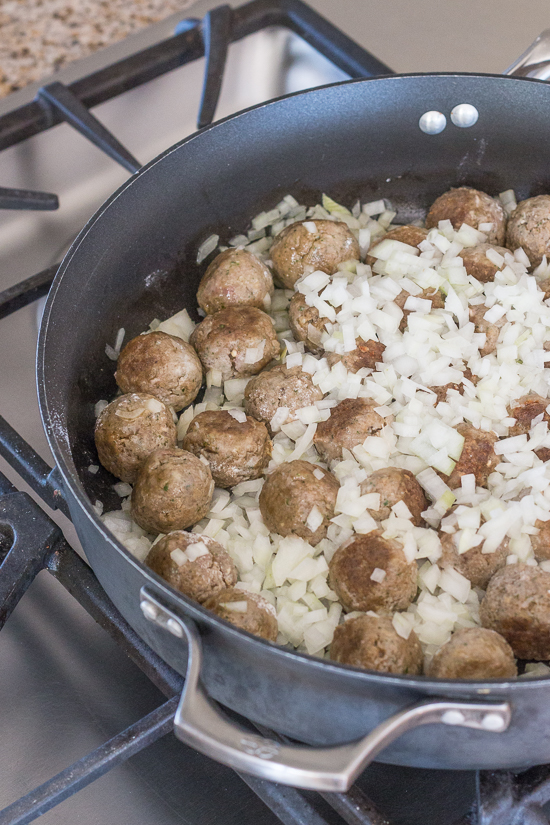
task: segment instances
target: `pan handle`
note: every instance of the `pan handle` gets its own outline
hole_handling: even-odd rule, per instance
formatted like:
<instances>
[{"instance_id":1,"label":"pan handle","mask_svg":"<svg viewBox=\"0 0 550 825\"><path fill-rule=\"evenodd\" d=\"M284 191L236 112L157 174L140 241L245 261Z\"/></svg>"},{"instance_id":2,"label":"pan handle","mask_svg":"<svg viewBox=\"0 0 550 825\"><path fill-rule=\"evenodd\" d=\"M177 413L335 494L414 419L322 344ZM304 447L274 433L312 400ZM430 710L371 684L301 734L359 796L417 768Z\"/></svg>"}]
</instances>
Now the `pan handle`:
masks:
<instances>
[{"instance_id":1,"label":"pan handle","mask_svg":"<svg viewBox=\"0 0 550 825\"><path fill-rule=\"evenodd\" d=\"M527 49L503 74L512 76L533 78L542 80L546 80L550 79L550 29L545 29Z\"/></svg>"},{"instance_id":2,"label":"pan handle","mask_svg":"<svg viewBox=\"0 0 550 825\"><path fill-rule=\"evenodd\" d=\"M511 718L509 703L496 704L439 700L418 703L392 716L363 738L345 745L319 748L287 744L250 733L231 722L208 696L200 680L202 653L200 636L194 622L171 611L145 587L141 591L140 607L146 618L163 627L177 637L186 640L188 647L188 666L185 684L174 721L175 734L179 739L204 754L234 769L275 782L320 791L345 792L364 768L385 748L403 733L421 725L437 723L498 733L507 729Z\"/></svg>"}]
</instances>

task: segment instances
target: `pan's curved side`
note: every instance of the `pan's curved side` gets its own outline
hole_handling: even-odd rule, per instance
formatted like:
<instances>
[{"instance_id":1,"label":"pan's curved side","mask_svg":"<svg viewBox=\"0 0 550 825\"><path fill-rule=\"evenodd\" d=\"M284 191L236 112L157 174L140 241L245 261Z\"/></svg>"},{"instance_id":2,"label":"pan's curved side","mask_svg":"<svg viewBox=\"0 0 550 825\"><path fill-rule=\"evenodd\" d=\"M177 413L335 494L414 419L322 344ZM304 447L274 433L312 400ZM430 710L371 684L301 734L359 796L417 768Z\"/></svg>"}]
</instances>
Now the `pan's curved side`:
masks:
<instances>
[{"instance_id":1,"label":"pan's curved side","mask_svg":"<svg viewBox=\"0 0 550 825\"><path fill-rule=\"evenodd\" d=\"M397 764L448 768L509 767L550 760L550 742L539 732L550 727L546 681L490 685L449 684L370 674L297 656L241 634L176 595L107 537L90 503L100 498L109 509L118 500L112 490L113 478L102 470L93 477L86 468L97 461L93 442L94 402L114 395L113 365L103 351L123 325L129 338L144 329L154 316L163 317L185 306L193 310L199 271L194 261L199 244L213 231L225 239L244 229L252 214L274 205L286 192L314 201L323 191L340 200L391 198L404 222L419 217L427 205L450 185L473 184L493 193L514 187L519 198L550 190L546 135L550 132L550 88L535 82L472 76L382 78L316 90L257 108L216 125L178 145L144 169L112 197L81 234L66 257L49 297L39 343L38 374L41 411L52 449L63 475L74 521L90 561L102 585L129 622L172 665L185 672L185 651L181 642L147 622L139 609L140 586L149 582L177 609L198 620L205 644L205 682L213 697L252 718L307 741L327 744L356 738L392 713L428 695L511 698L514 704L512 725L505 734L450 729L434 731L429 727L410 732L381 757ZM429 136L419 131L418 120L425 111L438 110L448 114L459 102L475 105L481 117L469 130L449 125L440 135Z\"/></svg>"}]
</instances>

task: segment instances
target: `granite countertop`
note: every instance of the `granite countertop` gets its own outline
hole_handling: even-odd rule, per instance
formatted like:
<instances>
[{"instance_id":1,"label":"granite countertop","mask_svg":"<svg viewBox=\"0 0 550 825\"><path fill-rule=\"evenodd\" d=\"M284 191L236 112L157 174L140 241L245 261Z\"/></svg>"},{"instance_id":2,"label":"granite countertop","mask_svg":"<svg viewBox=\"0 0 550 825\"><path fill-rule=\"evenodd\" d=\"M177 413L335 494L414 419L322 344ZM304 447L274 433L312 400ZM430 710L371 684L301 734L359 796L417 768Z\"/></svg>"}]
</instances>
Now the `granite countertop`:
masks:
<instances>
[{"instance_id":1,"label":"granite countertop","mask_svg":"<svg viewBox=\"0 0 550 825\"><path fill-rule=\"evenodd\" d=\"M10 93L51 75L72 61L83 58L175 13L183 10L191 4L191 0L0 0L0 98Z\"/></svg>"}]
</instances>

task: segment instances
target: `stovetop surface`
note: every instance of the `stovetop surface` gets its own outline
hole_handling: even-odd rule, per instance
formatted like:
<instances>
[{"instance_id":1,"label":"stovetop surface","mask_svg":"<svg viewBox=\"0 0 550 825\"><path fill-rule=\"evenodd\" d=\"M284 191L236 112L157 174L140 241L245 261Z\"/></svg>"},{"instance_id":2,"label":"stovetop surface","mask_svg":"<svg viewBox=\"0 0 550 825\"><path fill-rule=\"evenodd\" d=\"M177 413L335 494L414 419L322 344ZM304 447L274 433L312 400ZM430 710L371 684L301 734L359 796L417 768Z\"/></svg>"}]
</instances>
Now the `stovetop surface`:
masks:
<instances>
[{"instance_id":1,"label":"stovetop surface","mask_svg":"<svg viewBox=\"0 0 550 825\"><path fill-rule=\"evenodd\" d=\"M56 582L44 572L37 578L0 635L0 695L3 705L0 721L0 807L8 804L163 702L163 696ZM508 0L466 0L459 4L442 4L436 0L395 0L390 4L383 0L311 0L310 4L397 71L500 71L510 64L550 22L546 0L527 0L522 4ZM222 822L226 825L276 825L279 821L235 773L190 750L169 735L41 818L44 825L208 825ZM366 771L359 784L395 825L455 825L467 812L475 797L475 774L464 772L422 771L375 764ZM28 307L0 323L0 384L2 388L0 413L19 426L24 436L46 456L47 448L38 423L34 385L35 307ZM33 272L22 268L0 272L1 287ZM209 0L188 8L184 14L199 17L216 4ZM342 823L323 802L316 802L328 823ZM57 515L70 539L74 536L67 521ZM43 231L46 238L54 225L45 223ZM174 27L172 20L165 25L165 35ZM19 340L23 327L32 333ZM6 474L16 481L14 472L6 468Z\"/></svg>"}]
</instances>

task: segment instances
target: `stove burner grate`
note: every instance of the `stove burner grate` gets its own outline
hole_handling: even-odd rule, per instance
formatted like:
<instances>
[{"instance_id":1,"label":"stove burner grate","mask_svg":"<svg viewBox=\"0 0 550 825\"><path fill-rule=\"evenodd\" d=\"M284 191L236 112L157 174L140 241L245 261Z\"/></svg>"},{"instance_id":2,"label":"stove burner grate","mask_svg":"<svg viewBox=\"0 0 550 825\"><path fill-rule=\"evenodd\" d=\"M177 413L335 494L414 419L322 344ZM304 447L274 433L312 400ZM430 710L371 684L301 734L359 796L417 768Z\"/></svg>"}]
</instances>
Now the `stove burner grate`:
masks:
<instances>
[{"instance_id":1,"label":"stove burner grate","mask_svg":"<svg viewBox=\"0 0 550 825\"><path fill-rule=\"evenodd\" d=\"M42 87L33 101L0 117L0 151L63 122L68 123L131 173L137 172L141 165L121 143L90 113L89 109L116 96L139 86L171 70L204 56L206 63L203 91L197 127L202 129L213 121L222 83L229 44L270 26L279 26L288 29L301 37L351 77L356 78L393 73L388 67L362 48L300 0L253 0L234 10L225 4L207 13L203 21L192 19L181 21L174 36L115 63L67 86L56 81ZM45 193L0 189L0 209L57 209L57 196Z\"/></svg>"}]
</instances>

